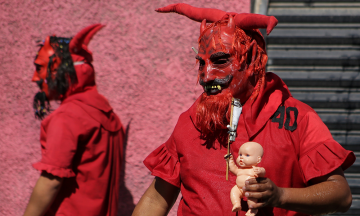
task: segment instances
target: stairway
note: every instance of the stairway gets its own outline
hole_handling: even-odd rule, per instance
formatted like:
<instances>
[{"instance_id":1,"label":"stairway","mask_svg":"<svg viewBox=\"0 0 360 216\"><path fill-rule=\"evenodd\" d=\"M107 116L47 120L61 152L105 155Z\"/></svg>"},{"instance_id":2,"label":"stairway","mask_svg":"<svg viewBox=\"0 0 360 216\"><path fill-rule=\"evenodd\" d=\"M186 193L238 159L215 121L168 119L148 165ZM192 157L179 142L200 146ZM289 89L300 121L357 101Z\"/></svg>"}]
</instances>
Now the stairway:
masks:
<instances>
[{"instance_id":1,"label":"stairway","mask_svg":"<svg viewBox=\"0 0 360 216\"><path fill-rule=\"evenodd\" d=\"M314 108L331 132L333 136L344 148L354 151L358 159L352 167L346 170L345 174L353 194L353 204L348 212L334 215L360 215L360 90L360 0L268 0L267 5L267 15L274 15L280 22L270 35L266 37L268 55L269 59L267 69L279 75L288 86L293 96Z\"/></svg>"}]
</instances>

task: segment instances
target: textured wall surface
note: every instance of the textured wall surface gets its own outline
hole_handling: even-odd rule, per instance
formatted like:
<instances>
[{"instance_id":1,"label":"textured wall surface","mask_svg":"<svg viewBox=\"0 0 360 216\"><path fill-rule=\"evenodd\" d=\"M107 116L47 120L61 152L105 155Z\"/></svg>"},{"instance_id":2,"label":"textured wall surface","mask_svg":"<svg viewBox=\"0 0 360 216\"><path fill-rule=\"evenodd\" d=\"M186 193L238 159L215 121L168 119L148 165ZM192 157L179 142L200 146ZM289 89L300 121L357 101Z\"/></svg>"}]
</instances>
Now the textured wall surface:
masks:
<instances>
[{"instance_id":1,"label":"textured wall surface","mask_svg":"<svg viewBox=\"0 0 360 216\"><path fill-rule=\"evenodd\" d=\"M30 82L34 68L33 61L37 50L36 41L44 39L47 35L54 34L69 37L89 24L100 23L107 25L93 39L88 48L93 51L96 76L99 92L108 98L112 106L128 130L124 184L121 190L120 215L130 215L134 207L153 178L142 162L147 155L169 137L180 113L184 112L195 100L201 92L201 88L196 84L197 71L192 46L197 47L197 39L200 25L182 16L174 14L157 14L154 9L177 1L172 0L107 0L103 1L85 0L46 1L42 0L0 0L0 162L0 215L17 216L22 214L39 174L31 165L40 159L39 129L40 122L34 119L32 108L32 99L37 90L36 84ZM242 12L250 12L250 0L186 0L182 1L197 7L213 7L227 11ZM53 101L52 105L55 109L59 105ZM176 207L169 214L175 215Z\"/></svg>"}]
</instances>

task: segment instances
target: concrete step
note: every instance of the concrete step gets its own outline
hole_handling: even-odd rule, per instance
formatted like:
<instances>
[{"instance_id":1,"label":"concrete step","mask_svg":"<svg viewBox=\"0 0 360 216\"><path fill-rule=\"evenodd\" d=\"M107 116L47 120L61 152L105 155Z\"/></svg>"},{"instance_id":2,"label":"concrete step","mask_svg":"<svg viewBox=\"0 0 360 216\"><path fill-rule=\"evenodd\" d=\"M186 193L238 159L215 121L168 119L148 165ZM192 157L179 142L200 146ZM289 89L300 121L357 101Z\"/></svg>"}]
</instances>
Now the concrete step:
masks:
<instances>
[{"instance_id":1,"label":"concrete step","mask_svg":"<svg viewBox=\"0 0 360 216\"><path fill-rule=\"evenodd\" d=\"M326 8L331 9L341 9L346 8L344 9L351 8L359 8L360 6L360 2L358 1L349 1L345 0L339 1L340 0L334 1L323 1L313 0L309 1L303 0L295 1L297 0L289 0L287 1L271 1L268 5L269 9L288 8L303 8L318 9L322 9Z\"/></svg>"},{"instance_id":2,"label":"concrete step","mask_svg":"<svg viewBox=\"0 0 360 216\"><path fill-rule=\"evenodd\" d=\"M321 46L321 45L314 46L306 45L271 45L273 44L267 46L267 51L269 59L268 61L268 65L272 65L313 66L354 66L359 66L360 55L360 51L358 47L350 46L341 46L333 45L335 46L325 45Z\"/></svg>"},{"instance_id":3,"label":"concrete step","mask_svg":"<svg viewBox=\"0 0 360 216\"><path fill-rule=\"evenodd\" d=\"M349 177L351 178L346 177L347 180L351 190L352 194L360 194L360 180L359 176L358 178L353 178Z\"/></svg>"},{"instance_id":4,"label":"concrete step","mask_svg":"<svg viewBox=\"0 0 360 216\"><path fill-rule=\"evenodd\" d=\"M328 215L326 216L359 216L360 214L360 199L355 199L353 198L351 207L350 208L346 213L336 213Z\"/></svg>"},{"instance_id":5,"label":"concrete step","mask_svg":"<svg viewBox=\"0 0 360 216\"><path fill-rule=\"evenodd\" d=\"M304 102L313 108L340 109L345 109L349 110L356 109L360 109L360 93L358 89L334 88L323 88L319 89L315 88L309 88L303 87L305 88L289 87L290 90L294 98Z\"/></svg>"},{"instance_id":6,"label":"concrete step","mask_svg":"<svg viewBox=\"0 0 360 216\"><path fill-rule=\"evenodd\" d=\"M285 22L281 23L278 23L275 28L275 29L279 28L294 29L305 29L309 28L313 29L322 28L326 28L343 29L360 28L360 23L315 23L317 22L311 23L292 23Z\"/></svg>"},{"instance_id":7,"label":"concrete step","mask_svg":"<svg viewBox=\"0 0 360 216\"><path fill-rule=\"evenodd\" d=\"M321 26L317 24L305 24L293 26L290 24L285 25L280 25L276 27L266 39L268 44L315 44L313 45L327 44L331 45L335 44L342 45L347 44L356 45L360 45L360 24L348 25L346 28L344 25L340 26L331 26L327 24Z\"/></svg>"},{"instance_id":8,"label":"concrete step","mask_svg":"<svg viewBox=\"0 0 360 216\"><path fill-rule=\"evenodd\" d=\"M335 216L333 215L340 216L359 216L360 214L360 195L356 194L352 194L352 198L353 198L351 207L350 208L346 213L335 213L327 215L324 216Z\"/></svg>"},{"instance_id":9,"label":"concrete step","mask_svg":"<svg viewBox=\"0 0 360 216\"><path fill-rule=\"evenodd\" d=\"M347 130L345 131L354 130L360 130L360 114L344 113L340 114L319 114L319 116L326 125L330 130ZM356 137L351 137L355 139L357 139L356 140L360 138L360 136L354 136Z\"/></svg>"},{"instance_id":10,"label":"concrete step","mask_svg":"<svg viewBox=\"0 0 360 216\"><path fill-rule=\"evenodd\" d=\"M314 71L316 72L300 71L296 71L292 72L274 72L290 87L339 87L356 88L360 88L360 71L356 72L322 72Z\"/></svg>"},{"instance_id":11,"label":"concrete step","mask_svg":"<svg viewBox=\"0 0 360 216\"><path fill-rule=\"evenodd\" d=\"M357 173L360 173L360 160L356 160L353 165L346 170L345 171L345 176L348 178L350 178L355 175L360 175ZM360 156L360 152L354 152L356 157L359 158ZM357 195L357 198L360 199L360 195Z\"/></svg>"},{"instance_id":12,"label":"concrete step","mask_svg":"<svg viewBox=\"0 0 360 216\"><path fill-rule=\"evenodd\" d=\"M359 141L360 139L360 135L356 135L346 134L347 131L349 134L349 131L343 130L344 134L340 135L334 134L332 133L333 138L345 148L345 149L353 151L360 151L360 145ZM347 172L360 172L360 168L358 163L354 168L349 168L349 171ZM359 132L358 130L357 132Z\"/></svg>"},{"instance_id":13,"label":"concrete step","mask_svg":"<svg viewBox=\"0 0 360 216\"><path fill-rule=\"evenodd\" d=\"M360 0L269 0L269 2L270 4L275 3L306 3L312 5L310 4L319 3L351 3L356 3Z\"/></svg>"},{"instance_id":14,"label":"concrete step","mask_svg":"<svg viewBox=\"0 0 360 216\"><path fill-rule=\"evenodd\" d=\"M279 21L279 23L287 22L294 23L300 23L298 22L307 23L360 23L360 2L315 2L299 1L295 2L291 1L292 2L270 2L268 10L268 14L276 17Z\"/></svg>"},{"instance_id":15,"label":"concrete step","mask_svg":"<svg viewBox=\"0 0 360 216\"><path fill-rule=\"evenodd\" d=\"M338 71L345 72L358 72L360 71L360 67L358 66L351 67L335 66L297 66L295 67L289 66L273 65L269 66L269 64L267 67L267 71L274 72L296 72L300 73L305 72L340 72Z\"/></svg>"},{"instance_id":16,"label":"concrete step","mask_svg":"<svg viewBox=\"0 0 360 216\"><path fill-rule=\"evenodd\" d=\"M360 15L348 15L349 16L343 15L330 15L326 16L316 15L289 15L271 14L273 15L277 18L280 23L286 23L290 22L297 23L303 22L301 23L359 23L360 21ZM359 14L359 12L355 12L357 13Z\"/></svg>"}]
</instances>

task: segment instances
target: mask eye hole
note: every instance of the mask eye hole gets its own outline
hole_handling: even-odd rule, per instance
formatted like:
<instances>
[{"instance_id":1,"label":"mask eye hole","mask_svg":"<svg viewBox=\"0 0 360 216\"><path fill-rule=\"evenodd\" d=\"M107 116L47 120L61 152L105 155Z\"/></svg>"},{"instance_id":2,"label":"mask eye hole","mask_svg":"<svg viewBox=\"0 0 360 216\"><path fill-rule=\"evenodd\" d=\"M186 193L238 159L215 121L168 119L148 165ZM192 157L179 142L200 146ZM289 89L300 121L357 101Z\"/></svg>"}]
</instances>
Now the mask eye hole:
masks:
<instances>
[{"instance_id":1,"label":"mask eye hole","mask_svg":"<svg viewBox=\"0 0 360 216\"><path fill-rule=\"evenodd\" d=\"M199 63L199 70L205 66L205 62L201 57L197 55L195 58L196 58Z\"/></svg>"},{"instance_id":2,"label":"mask eye hole","mask_svg":"<svg viewBox=\"0 0 360 216\"><path fill-rule=\"evenodd\" d=\"M201 59L200 61L199 59L199 68L201 68L205 66L205 61Z\"/></svg>"},{"instance_id":3,"label":"mask eye hole","mask_svg":"<svg viewBox=\"0 0 360 216\"><path fill-rule=\"evenodd\" d=\"M218 53L213 54L210 56L210 60L212 61L215 66L222 67L226 67L230 61L231 55L228 53L220 52L216 52Z\"/></svg>"},{"instance_id":4,"label":"mask eye hole","mask_svg":"<svg viewBox=\"0 0 360 216\"><path fill-rule=\"evenodd\" d=\"M36 70L38 73L42 68L42 66L37 64L35 64Z\"/></svg>"},{"instance_id":5,"label":"mask eye hole","mask_svg":"<svg viewBox=\"0 0 360 216\"><path fill-rule=\"evenodd\" d=\"M222 65L227 63L229 61L226 59L219 59L215 61L214 64L218 65Z\"/></svg>"}]
</instances>

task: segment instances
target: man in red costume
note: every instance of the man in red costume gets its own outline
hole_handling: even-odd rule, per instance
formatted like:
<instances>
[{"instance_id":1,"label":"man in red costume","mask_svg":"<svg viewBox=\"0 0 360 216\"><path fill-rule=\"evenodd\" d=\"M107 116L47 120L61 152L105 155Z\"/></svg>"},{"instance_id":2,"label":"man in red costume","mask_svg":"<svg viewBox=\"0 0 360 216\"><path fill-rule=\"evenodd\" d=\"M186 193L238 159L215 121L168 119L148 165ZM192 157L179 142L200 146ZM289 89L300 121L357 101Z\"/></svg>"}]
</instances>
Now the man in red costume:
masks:
<instances>
[{"instance_id":1,"label":"man in red costume","mask_svg":"<svg viewBox=\"0 0 360 216\"><path fill-rule=\"evenodd\" d=\"M267 58L264 40L257 28L266 28L268 35L277 23L276 18L255 14L246 14L228 13L215 9L196 8L185 4L174 4L156 10L160 12L176 12L197 21L201 22L198 53L196 58L199 63L198 80L205 90L191 107L181 115L170 138L147 157L144 162L155 178L135 208L133 215L166 215L181 190L182 198L179 205L178 215L244 215L249 208L258 209L257 215L297 215L320 214L339 211L344 212L348 210L352 201L350 189L342 171L353 164L355 157L353 153L342 148L332 137L329 131L313 109L292 97L287 87L278 76L270 72L265 73ZM230 175L226 182L226 164L223 156L227 154L227 126L229 122L232 97L239 99L243 107L237 128L237 137L230 147L235 158L240 146L249 141L260 143L264 150L262 161L257 165L266 169L266 177L247 180L244 188L245 198L258 200L252 207L242 200L241 211L233 212L229 194L236 181L236 175Z\"/></svg>"},{"instance_id":2,"label":"man in red costume","mask_svg":"<svg viewBox=\"0 0 360 216\"><path fill-rule=\"evenodd\" d=\"M100 24L95 24L83 29L73 38L64 38L53 36L47 37L38 52L34 63L36 67L32 80L38 84L41 90L35 97L34 101L35 115L42 119L48 110L49 100L61 100L61 105L42 121L40 139L42 156L41 161L33 164L34 168L42 172L34 188L24 214L25 216L56 215L96 215L117 216L117 211L121 165L123 154L123 142L124 134L122 125L118 117L113 111L106 98L99 94L96 87L94 70L92 64L92 55L87 46L94 34L104 26Z\"/></svg>"}]
</instances>

